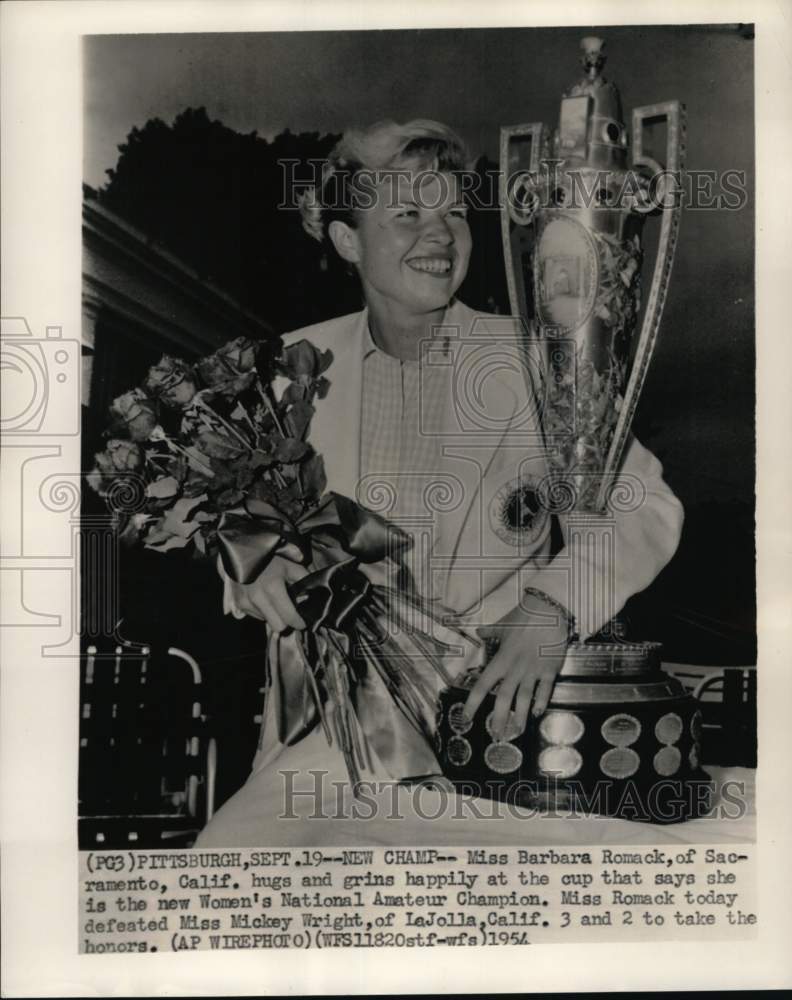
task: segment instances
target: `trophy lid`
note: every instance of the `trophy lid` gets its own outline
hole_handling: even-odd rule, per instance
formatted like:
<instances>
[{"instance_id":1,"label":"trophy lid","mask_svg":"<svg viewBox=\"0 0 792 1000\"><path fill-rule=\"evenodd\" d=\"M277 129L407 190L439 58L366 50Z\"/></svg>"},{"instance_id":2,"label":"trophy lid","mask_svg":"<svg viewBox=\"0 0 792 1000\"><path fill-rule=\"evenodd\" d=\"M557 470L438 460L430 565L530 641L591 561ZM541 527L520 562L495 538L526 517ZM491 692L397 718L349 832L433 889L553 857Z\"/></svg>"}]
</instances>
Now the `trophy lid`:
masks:
<instances>
[{"instance_id":1,"label":"trophy lid","mask_svg":"<svg viewBox=\"0 0 792 1000\"><path fill-rule=\"evenodd\" d=\"M620 95L615 85L604 78L602 72L607 58L604 52L605 42L596 36L587 36L581 40L581 63L585 75L563 94L556 143L556 155L566 161L574 161L569 165L624 169L626 164L627 135L623 117Z\"/></svg>"}]
</instances>

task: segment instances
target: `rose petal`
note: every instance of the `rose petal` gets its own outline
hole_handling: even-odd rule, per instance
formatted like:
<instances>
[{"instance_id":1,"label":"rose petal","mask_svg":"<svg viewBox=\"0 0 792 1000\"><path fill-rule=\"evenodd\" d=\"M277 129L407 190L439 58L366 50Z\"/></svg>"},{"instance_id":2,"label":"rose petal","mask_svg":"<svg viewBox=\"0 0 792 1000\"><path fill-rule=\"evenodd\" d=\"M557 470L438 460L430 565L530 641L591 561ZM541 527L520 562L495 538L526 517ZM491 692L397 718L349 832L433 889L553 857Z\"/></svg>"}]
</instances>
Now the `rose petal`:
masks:
<instances>
[{"instance_id":1,"label":"rose petal","mask_svg":"<svg viewBox=\"0 0 792 1000\"><path fill-rule=\"evenodd\" d=\"M164 499L176 495L179 489L179 483L173 476L167 476L156 480L148 485L146 491L146 495L153 498Z\"/></svg>"}]
</instances>

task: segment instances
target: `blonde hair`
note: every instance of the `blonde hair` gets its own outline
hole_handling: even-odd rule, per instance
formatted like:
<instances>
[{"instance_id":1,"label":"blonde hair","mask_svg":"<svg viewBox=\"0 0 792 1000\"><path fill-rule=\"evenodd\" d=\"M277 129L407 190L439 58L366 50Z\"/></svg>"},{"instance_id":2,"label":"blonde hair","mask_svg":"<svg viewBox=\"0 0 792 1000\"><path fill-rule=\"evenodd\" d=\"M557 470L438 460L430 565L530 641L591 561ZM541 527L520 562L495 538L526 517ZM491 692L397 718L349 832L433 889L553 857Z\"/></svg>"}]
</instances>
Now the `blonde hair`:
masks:
<instances>
[{"instance_id":1,"label":"blonde hair","mask_svg":"<svg viewBox=\"0 0 792 1000\"><path fill-rule=\"evenodd\" d=\"M354 226L354 210L356 202L355 180L362 171L388 170L409 163L424 169L446 172L462 172L471 169L470 155L464 142L459 135L446 125L432 120L416 119L402 125L390 120L380 121L363 130L353 129L347 131L332 150L322 172L321 184L307 190L300 200L303 230L320 242L326 238L328 225L335 218Z\"/></svg>"}]
</instances>

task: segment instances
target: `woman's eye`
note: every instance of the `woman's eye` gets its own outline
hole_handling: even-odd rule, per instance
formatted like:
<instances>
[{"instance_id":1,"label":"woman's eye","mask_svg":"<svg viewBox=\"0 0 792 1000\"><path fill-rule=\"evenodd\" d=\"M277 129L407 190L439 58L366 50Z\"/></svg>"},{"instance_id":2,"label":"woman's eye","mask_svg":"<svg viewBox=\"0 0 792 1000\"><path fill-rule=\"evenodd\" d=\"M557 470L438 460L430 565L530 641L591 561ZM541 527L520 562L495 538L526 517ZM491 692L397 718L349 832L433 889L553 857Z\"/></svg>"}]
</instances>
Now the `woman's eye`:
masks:
<instances>
[{"instance_id":1,"label":"woman's eye","mask_svg":"<svg viewBox=\"0 0 792 1000\"><path fill-rule=\"evenodd\" d=\"M403 209L397 213L397 217L402 218L418 218L418 209Z\"/></svg>"},{"instance_id":2,"label":"woman's eye","mask_svg":"<svg viewBox=\"0 0 792 1000\"><path fill-rule=\"evenodd\" d=\"M457 208L449 211L449 215L455 218L466 220L468 215L468 212L466 208Z\"/></svg>"}]
</instances>

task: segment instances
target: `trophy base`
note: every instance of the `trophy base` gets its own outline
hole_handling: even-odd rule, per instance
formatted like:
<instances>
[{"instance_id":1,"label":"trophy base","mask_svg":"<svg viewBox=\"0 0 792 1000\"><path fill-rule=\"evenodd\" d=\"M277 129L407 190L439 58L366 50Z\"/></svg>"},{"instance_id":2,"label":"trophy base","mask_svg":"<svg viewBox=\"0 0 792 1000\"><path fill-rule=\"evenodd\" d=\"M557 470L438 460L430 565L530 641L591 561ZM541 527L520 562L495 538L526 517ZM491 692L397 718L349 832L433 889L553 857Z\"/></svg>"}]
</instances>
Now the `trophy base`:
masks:
<instances>
[{"instance_id":1,"label":"trophy base","mask_svg":"<svg viewBox=\"0 0 792 1000\"><path fill-rule=\"evenodd\" d=\"M632 821L671 824L706 815L711 807L712 782L701 766L701 710L679 681L659 670L659 645L650 643L572 644L546 713L538 720L530 719L524 733L507 730L502 739L495 739L490 729L496 695L487 695L472 721L465 718L462 708L479 671L468 673L439 697L436 751L445 775L462 791L532 809L557 812L570 817L592 814L611 816Z\"/></svg>"}]
</instances>

